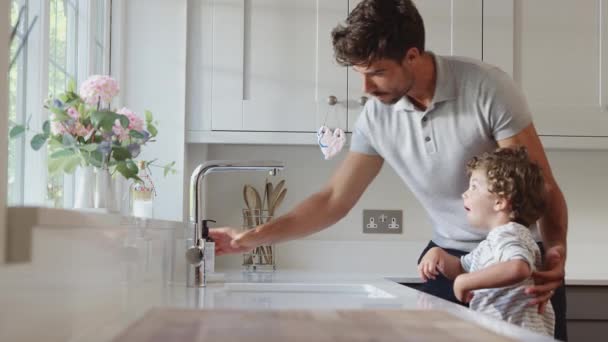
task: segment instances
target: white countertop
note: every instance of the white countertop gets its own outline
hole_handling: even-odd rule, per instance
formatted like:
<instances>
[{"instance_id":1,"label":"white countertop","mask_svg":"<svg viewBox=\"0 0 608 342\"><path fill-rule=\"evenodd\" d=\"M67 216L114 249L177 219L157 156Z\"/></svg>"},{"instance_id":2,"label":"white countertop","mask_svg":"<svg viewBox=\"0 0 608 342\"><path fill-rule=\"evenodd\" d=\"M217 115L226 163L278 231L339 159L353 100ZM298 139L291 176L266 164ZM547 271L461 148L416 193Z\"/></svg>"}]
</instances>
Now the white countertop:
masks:
<instances>
[{"instance_id":1,"label":"white countertop","mask_svg":"<svg viewBox=\"0 0 608 342\"><path fill-rule=\"evenodd\" d=\"M500 333L520 339L539 341L548 340L506 323L483 316L460 306L395 283L419 282L417 274L405 271L372 273L364 271L357 273L281 269L275 273L260 274L251 277L239 272L227 272L223 282L210 283L205 289L186 288L185 284L184 223L145 221L98 215L91 216L80 213L42 209L10 208L9 213L9 240L14 256L23 258L24 263L0 267L0 341L109 341L152 307L271 309L343 309L352 308L443 309L480 324ZM581 285L607 285L608 276L602 274L603 269L594 274L580 274L578 279L569 278L569 282L578 280L588 282ZM316 291L298 290L281 290L281 284L317 284ZM274 285L263 291L251 289L247 284L261 282ZM358 290L363 286L377 290L378 296ZM86 223L78 223L82 217Z\"/></svg>"},{"instance_id":2,"label":"white countertop","mask_svg":"<svg viewBox=\"0 0 608 342\"><path fill-rule=\"evenodd\" d=\"M400 267L386 267L385 263L375 262L374 268L385 267L378 274L401 283L413 283L420 282L416 269L415 260L428 241L318 241L305 239L285 243L277 246L281 255L278 263L287 263L287 265L278 265L283 269L311 269L310 264L315 265L314 270L326 273L353 268L359 271L366 258L360 252L363 248L367 251L366 255L382 255L383 261L387 258L408 261L398 263ZM8 262L22 262L30 259L32 240L32 228L45 228L102 229L133 226L150 230L171 230L174 238L183 239L187 224L182 222L143 219L112 214L105 214L72 210L34 207L11 207L8 211L9 221ZM577 286L608 286L608 269L589 261L608 259L608 250L603 242L570 243L566 268L566 284ZM327 253L334 253L351 262L350 268L339 258L328 258ZM302 262L301 253L306 253L306 263ZM346 257L352 250L357 252ZM364 270L365 274L370 274L369 270ZM282 251L289 250L288 254Z\"/></svg>"},{"instance_id":3,"label":"white countertop","mask_svg":"<svg viewBox=\"0 0 608 342\"><path fill-rule=\"evenodd\" d=\"M1 279L0 288L0 341L34 341L42 338L46 341L105 341L110 340L153 307L174 307L207 309L222 308L245 309L324 309L441 309L481 325L500 334L527 341L548 341L553 340L474 312L460 306L417 291L380 277L348 274L318 274L303 272L283 272L252 274L229 272L222 281L209 283L206 288L188 288L179 282L166 282L161 280L135 281L127 280L136 270L123 270L124 279L98 279L94 277L78 278L72 273L48 275L33 272L29 266L12 266L0 270ZM311 285L320 290L275 291L276 287L285 287L281 284L296 284ZM363 285L372 289L371 294L359 291L346 292L323 290L335 286L342 289L349 286L356 289ZM247 285L258 286L259 282L268 287L260 291L248 289Z\"/></svg>"}]
</instances>

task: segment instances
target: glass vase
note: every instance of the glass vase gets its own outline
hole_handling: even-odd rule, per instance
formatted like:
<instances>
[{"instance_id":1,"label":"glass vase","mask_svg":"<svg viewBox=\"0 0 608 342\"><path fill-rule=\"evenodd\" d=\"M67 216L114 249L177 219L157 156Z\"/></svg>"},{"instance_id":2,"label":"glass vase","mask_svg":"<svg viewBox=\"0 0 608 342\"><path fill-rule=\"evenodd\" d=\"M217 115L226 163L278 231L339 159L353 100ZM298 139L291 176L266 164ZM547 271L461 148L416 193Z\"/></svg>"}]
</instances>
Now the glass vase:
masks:
<instances>
[{"instance_id":1,"label":"glass vase","mask_svg":"<svg viewBox=\"0 0 608 342\"><path fill-rule=\"evenodd\" d=\"M95 200L94 202L95 208L102 209L109 212L116 212L116 197L114 191L114 185L112 181L112 176L108 168L99 168L96 169Z\"/></svg>"},{"instance_id":2,"label":"glass vase","mask_svg":"<svg viewBox=\"0 0 608 342\"><path fill-rule=\"evenodd\" d=\"M94 167L89 165L90 166L84 166L78 167L75 173L75 188L74 209L83 209L94 208L95 200L94 194L95 196L96 177Z\"/></svg>"}]
</instances>

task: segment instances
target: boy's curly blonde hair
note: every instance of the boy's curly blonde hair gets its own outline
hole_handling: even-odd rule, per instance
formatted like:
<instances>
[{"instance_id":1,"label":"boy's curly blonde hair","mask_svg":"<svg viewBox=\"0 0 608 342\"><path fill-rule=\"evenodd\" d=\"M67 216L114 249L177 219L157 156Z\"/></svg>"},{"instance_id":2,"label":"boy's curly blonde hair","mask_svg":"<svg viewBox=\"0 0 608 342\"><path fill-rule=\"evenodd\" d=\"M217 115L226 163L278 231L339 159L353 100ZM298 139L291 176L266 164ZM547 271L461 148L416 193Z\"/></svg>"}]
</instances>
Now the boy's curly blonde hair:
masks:
<instances>
[{"instance_id":1,"label":"boy's curly blonde hair","mask_svg":"<svg viewBox=\"0 0 608 342\"><path fill-rule=\"evenodd\" d=\"M469 177L473 170L485 169L488 182L488 191L508 200L512 206L511 220L527 226L539 219L545 209L545 200L544 181L540 167L529 159L525 146L513 149L509 148L500 148L491 153L487 152L478 157L473 157L467 164L467 170Z\"/></svg>"}]
</instances>

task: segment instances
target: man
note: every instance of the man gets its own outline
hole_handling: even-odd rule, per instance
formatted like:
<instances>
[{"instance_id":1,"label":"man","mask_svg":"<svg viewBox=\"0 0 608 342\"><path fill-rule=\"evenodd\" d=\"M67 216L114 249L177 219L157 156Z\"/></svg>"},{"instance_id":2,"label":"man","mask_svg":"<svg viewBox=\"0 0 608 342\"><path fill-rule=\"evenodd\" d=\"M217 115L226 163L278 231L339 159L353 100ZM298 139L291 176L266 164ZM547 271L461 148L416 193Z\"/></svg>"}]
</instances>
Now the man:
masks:
<instances>
[{"instance_id":1,"label":"man","mask_svg":"<svg viewBox=\"0 0 608 342\"><path fill-rule=\"evenodd\" d=\"M430 248L437 245L458 256L468 253L486 236L468 225L460 194L467 188L466 163L472 156L501 147L525 146L531 158L542 167L547 197L548 211L537 223L545 249L545 271L533 273L537 285L528 289L532 306L537 304L541 312L550 298L556 313L555 337L566 340L564 273L566 253L567 213L565 200L553 176L542 146L535 130L525 99L510 77L497 68L471 59L437 56L424 50L425 35L423 21L411 0L364 0L350 13L345 26L337 26L332 33L333 43L336 59L341 65L351 66L363 76L364 91L374 96L366 105L353 131L350 151L331 179L322 190L305 200L285 215L245 233L228 228L221 228L210 232L216 241L218 254L242 252L261 244L274 243L310 235L335 223L347 214L387 161L409 187L428 212L433 225L433 238L421 256ZM455 302L451 280L438 274L423 285L421 290Z\"/></svg>"}]
</instances>

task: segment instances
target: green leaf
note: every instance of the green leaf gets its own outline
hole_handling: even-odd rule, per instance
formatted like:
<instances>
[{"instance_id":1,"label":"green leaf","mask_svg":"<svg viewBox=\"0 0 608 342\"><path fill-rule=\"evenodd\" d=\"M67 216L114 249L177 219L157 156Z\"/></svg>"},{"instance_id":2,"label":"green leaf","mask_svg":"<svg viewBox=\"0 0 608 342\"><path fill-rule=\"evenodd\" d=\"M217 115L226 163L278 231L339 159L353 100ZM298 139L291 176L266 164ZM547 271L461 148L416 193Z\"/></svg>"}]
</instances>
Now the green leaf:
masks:
<instances>
[{"instance_id":1,"label":"green leaf","mask_svg":"<svg viewBox=\"0 0 608 342\"><path fill-rule=\"evenodd\" d=\"M63 165L65 161L66 160L59 158L61 159L49 159L47 165L49 174L52 175L56 174L60 169L63 169Z\"/></svg>"},{"instance_id":2,"label":"green leaf","mask_svg":"<svg viewBox=\"0 0 608 342\"><path fill-rule=\"evenodd\" d=\"M118 161L123 161L131 158L131 155L127 148L121 147L113 147L112 150L114 159Z\"/></svg>"},{"instance_id":3,"label":"green leaf","mask_svg":"<svg viewBox=\"0 0 608 342\"><path fill-rule=\"evenodd\" d=\"M98 144L94 143L92 144L86 144L80 147L81 150L88 152L93 152L97 150L98 146Z\"/></svg>"},{"instance_id":4,"label":"green leaf","mask_svg":"<svg viewBox=\"0 0 608 342\"><path fill-rule=\"evenodd\" d=\"M89 157L86 161L90 164L94 166L99 168L103 166L103 155L102 153L98 151L95 151L90 154L90 159Z\"/></svg>"},{"instance_id":5,"label":"green leaf","mask_svg":"<svg viewBox=\"0 0 608 342\"><path fill-rule=\"evenodd\" d=\"M54 115L55 113L55 121L65 121L70 119L69 115L63 110L52 106L48 108Z\"/></svg>"},{"instance_id":6,"label":"green leaf","mask_svg":"<svg viewBox=\"0 0 608 342\"><path fill-rule=\"evenodd\" d=\"M12 128L10 131L9 134L10 139L13 139L25 132L25 126L21 125L17 125L13 127Z\"/></svg>"},{"instance_id":7,"label":"green leaf","mask_svg":"<svg viewBox=\"0 0 608 342\"><path fill-rule=\"evenodd\" d=\"M77 109L78 109L79 113L80 113L82 118L84 119L88 119L89 115L89 114L86 110L84 103L80 103Z\"/></svg>"},{"instance_id":8,"label":"green leaf","mask_svg":"<svg viewBox=\"0 0 608 342\"><path fill-rule=\"evenodd\" d=\"M72 149L64 149L60 150L53 152L50 156L51 159L63 158L72 156L76 154L76 151Z\"/></svg>"},{"instance_id":9,"label":"green leaf","mask_svg":"<svg viewBox=\"0 0 608 342\"><path fill-rule=\"evenodd\" d=\"M75 93L76 89L76 83L74 79L72 78L70 78L70 79L67 86L67 90L68 92Z\"/></svg>"},{"instance_id":10,"label":"green leaf","mask_svg":"<svg viewBox=\"0 0 608 342\"><path fill-rule=\"evenodd\" d=\"M129 133L130 136L137 139L144 139L144 135L141 133L137 131L133 130L132 129Z\"/></svg>"},{"instance_id":11,"label":"green leaf","mask_svg":"<svg viewBox=\"0 0 608 342\"><path fill-rule=\"evenodd\" d=\"M119 121L122 127L127 128L129 124L129 121L127 117L123 115L117 114L113 112L107 111L93 111L91 114L91 120L93 124L96 129L102 128L103 130L107 132L111 131L114 125L116 120L120 120Z\"/></svg>"},{"instance_id":12,"label":"green leaf","mask_svg":"<svg viewBox=\"0 0 608 342\"><path fill-rule=\"evenodd\" d=\"M49 137L43 134L36 134L32 139L30 144L33 150L37 151L44 145L48 138Z\"/></svg>"},{"instance_id":13,"label":"green leaf","mask_svg":"<svg viewBox=\"0 0 608 342\"><path fill-rule=\"evenodd\" d=\"M168 164L163 167L164 171L163 170L165 178L169 173L174 173L174 170L172 168L175 164L176 162L174 161Z\"/></svg>"},{"instance_id":14,"label":"green leaf","mask_svg":"<svg viewBox=\"0 0 608 342\"><path fill-rule=\"evenodd\" d=\"M137 178L137 171L134 170L128 167L128 163L124 161L119 161L116 165L116 171L117 171L122 174L125 178L129 179L130 178Z\"/></svg>"},{"instance_id":15,"label":"green leaf","mask_svg":"<svg viewBox=\"0 0 608 342\"><path fill-rule=\"evenodd\" d=\"M130 159L126 161L126 165L128 169L132 171L136 174L139 172L139 169L136 163L131 159Z\"/></svg>"},{"instance_id":16,"label":"green leaf","mask_svg":"<svg viewBox=\"0 0 608 342\"><path fill-rule=\"evenodd\" d=\"M49 147L54 150L62 148L64 148L63 144L62 143L62 138L61 136L57 137L58 136L53 136L48 139Z\"/></svg>"},{"instance_id":17,"label":"green leaf","mask_svg":"<svg viewBox=\"0 0 608 342\"><path fill-rule=\"evenodd\" d=\"M76 141L74 137L69 134L63 134L62 143L65 146L72 146L76 145Z\"/></svg>"},{"instance_id":18,"label":"green leaf","mask_svg":"<svg viewBox=\"0 0 608 342\"><path fill-rule=\"evenodd\" d=\"M147 129L149 133L150 131L151 137L156 137L158 133L158 131L154 125L150 123L148 124L147 125Z\"/></svg>"},{"instance_id":19,"label":"green leaf","mask_svg":"<svg viewBox=\"0 0 608 342\"><path fill-rule=\"evenodd\" d=\"M145 110L145 121L147 125L151 124L153 121L153 117L152 113L148 110Z\"/></svg>"},{"instance_id":20,"label":"green leaf","mask_svg":"<svg viewBox=\"0 0 608 342\"><path fill-rule=\"evenodd\" d=\"M63 166L64 172L70 174L74 172L77 166L81 164L81 159L78 155L74 155L74 156L67 158Z\"/></svg>"},{"instance_id":21,"label":"green leaf","mask_svg":"<svg viewBox=\"0 0 608 342\"><path fill-rule=\"evenodd\" d=\"M50 135L50 122L49 120L45 120L43 124L43 133L48 136Z\"/></svg>"}]
</instances>

